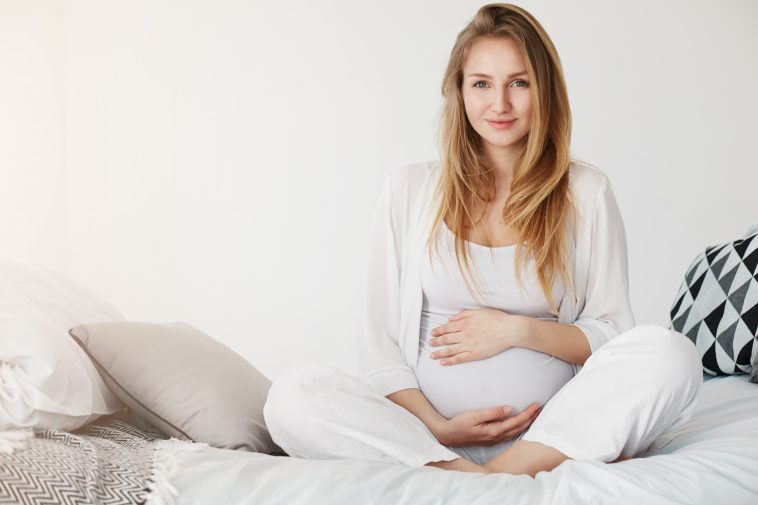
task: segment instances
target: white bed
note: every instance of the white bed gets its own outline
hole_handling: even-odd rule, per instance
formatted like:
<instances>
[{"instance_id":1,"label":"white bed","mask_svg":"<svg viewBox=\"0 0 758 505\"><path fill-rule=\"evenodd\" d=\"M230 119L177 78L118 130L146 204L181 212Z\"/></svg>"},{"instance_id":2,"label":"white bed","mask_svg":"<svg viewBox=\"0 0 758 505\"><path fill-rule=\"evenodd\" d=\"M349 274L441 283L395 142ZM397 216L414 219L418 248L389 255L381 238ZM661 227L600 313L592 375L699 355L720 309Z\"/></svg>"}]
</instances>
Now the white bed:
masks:
<instances>
[{"instance_id":1,"label":"white bed","mask_svg":"<svg viewBox=\"0 0 758 505\"><path fill-rule=\"evenodd\" d=\"M746 375L706 378L697 412L687 424L660 437L655 446L665 445L638 458L614 464L568 460L551 472L541 472L534 478L501 474L484 475L449 471L431 467L409 467L355 459L341 460L308 460L207 447L180 455L180 467L171 482L178 492L177 504L256 505L384 504L389 505L462 504L641 504L701 504L758 505L758 384L749 383Z\"/></svg>"}]
</instances>

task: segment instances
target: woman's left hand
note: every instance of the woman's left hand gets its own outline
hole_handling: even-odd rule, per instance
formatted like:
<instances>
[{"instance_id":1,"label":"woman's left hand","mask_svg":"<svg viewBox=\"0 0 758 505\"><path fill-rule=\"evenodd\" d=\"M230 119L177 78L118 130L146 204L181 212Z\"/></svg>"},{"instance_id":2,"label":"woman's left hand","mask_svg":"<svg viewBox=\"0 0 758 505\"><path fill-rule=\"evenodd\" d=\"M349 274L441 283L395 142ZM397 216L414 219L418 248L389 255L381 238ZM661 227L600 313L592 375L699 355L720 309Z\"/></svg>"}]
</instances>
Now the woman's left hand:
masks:
<instances>
[{"instance_id":1,"label":"woman's left hand","mask_svg":"<svg viewBox=\"0 0 758 505\"><path fill-rule=\"evenodd\" d=\"M511 347L518 346L522 342L525 335L525 316L513 315L497 309L483 308L485 309L465 309L448 319L448 323L434 328L431 333L432 337L429 342L431 346L446 346L430 355L434 359L445 358L440 362L443 366L485 359L500 353Z\"/></svg>"}]
</instances>

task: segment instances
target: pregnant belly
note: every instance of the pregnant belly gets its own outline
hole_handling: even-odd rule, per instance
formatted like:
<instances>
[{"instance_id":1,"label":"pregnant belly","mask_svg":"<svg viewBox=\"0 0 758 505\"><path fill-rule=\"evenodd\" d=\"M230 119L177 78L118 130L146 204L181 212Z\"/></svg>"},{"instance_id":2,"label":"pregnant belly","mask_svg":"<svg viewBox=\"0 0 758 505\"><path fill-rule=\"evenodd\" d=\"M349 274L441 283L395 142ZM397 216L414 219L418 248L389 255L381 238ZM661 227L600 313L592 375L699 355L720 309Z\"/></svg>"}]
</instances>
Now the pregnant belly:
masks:
<instances>
[{"instance_id":1,"label":"pregnant belly","mask_svg":"<svg viewBox=\"0 0 758 505\"><path fill-rule=\"evenodd\" d=\"M420 349L416 375L421 390L433 406L447 419L465 411L509 405L514 407L510 415L517 414L534 401L542 406L573 377L574 372L571 364L552 356L528 348L514 347L487 359L450 365L439 365L439 359L430 358L428 350Z\"/></svg>"}]
</instances>

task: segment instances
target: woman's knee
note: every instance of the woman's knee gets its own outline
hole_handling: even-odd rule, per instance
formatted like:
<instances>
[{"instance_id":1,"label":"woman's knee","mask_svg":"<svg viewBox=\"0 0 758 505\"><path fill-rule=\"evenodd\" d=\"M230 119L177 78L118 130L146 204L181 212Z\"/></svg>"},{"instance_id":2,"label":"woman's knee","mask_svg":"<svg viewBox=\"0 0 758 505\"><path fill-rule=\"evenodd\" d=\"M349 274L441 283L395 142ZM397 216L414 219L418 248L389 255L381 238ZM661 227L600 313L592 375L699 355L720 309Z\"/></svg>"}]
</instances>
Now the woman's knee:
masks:
<instances>
[{"instance_id":1,"label":"woman's knee","mask_svg":"<svg viewBox=\"0 0 758 505\"><path fill-rule=\"evenodd\" d=\"M701 361L695 345L689 338L678 332L659 326L650 330L652 338L650 342L652 351L645 372L651 375L664 385L669 384L673 386L691 386L695 383L702 382L702 370Z\"/></svg>"},{"instance_id":2,"label":"woman's knee","mask_svg":"<svg viewBox=\"0 0 758 505\"><path fill-rule=\"evenodd\" d=\"M327 389L335 380L340 371L331 365L317 363L296 367L286 372L271 384L263 410L264 419L270 430L281 430L291 423L301 423L304 416L313 418L314 412L312 402L317 391Z\"/></svg>"}]
</instances>

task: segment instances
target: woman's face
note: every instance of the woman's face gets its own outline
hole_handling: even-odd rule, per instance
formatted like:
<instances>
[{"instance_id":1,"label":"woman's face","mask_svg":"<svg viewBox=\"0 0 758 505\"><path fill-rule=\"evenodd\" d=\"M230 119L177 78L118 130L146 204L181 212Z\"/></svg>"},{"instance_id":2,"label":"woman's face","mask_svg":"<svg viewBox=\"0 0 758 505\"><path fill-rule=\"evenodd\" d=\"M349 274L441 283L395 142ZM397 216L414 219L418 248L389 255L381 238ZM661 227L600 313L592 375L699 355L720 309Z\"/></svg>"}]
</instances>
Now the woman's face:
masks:
<instances>
[{"instance_id":1,"label":"woman's face","mask_svg":"<svg viewBox=\"0 0 758 505\"><path fill-rule=\"evenodd\" d=\"M472 45L463 68L462 95L468 119L475 131L481 136L486 150L490 152L504 151L515 152L529 131L532 111L532 100L525 61L515 43L509 38L500 37L480 39ZM500 126L492 121L507 120L513 122Z\"/></svg>"}]
</instances>

